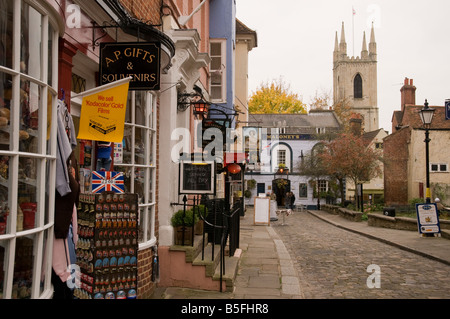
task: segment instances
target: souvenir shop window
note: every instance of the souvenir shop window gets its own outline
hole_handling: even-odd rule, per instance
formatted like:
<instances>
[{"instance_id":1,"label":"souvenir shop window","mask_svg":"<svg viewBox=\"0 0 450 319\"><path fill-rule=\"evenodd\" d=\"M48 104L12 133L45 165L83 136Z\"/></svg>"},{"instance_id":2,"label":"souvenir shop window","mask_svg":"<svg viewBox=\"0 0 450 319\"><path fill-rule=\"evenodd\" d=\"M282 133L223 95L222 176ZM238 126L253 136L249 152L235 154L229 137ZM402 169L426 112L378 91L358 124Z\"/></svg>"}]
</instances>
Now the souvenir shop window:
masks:
<instances>
[{"instance_id":1,"label":"souvenir shop window","mask_svg":"<svg viewBox=\"0 0 450 319\"><path fill-rule=\"evenodd\" d=\"M13 0L4 1L6 0L0 0L0 21L3 23L0 23L0 65L8 68L12 68L12 60L13 62L12 53L12 48L11 43L13 43L13 5L14 7Z\"/></svg>"},{"instance_id":2,"label":"souvenir shop window","mask_svg":"<svg viewBox=\"0 0 450 319\"><path fill-rule=\"evenodd\" d=\"M45 256L49 257L45 244L52 227L54 211L46 190L55 186L54 177L56 158L56 130L52 130L53 117L56 113L57 77L57 22L61 18L46 2L10 0L0 0L0 299L23 298L38 298L51 295L50 276L42 276L43 272L50 275L51 261L45 260Z\"/></svg>"},{"instance_id":3,"label":"souvenir shop window","mask_svg":"<svg viewBox=\"0 0 450 319\"><path fill-rule=\"evenodd\" d=\"M156 137L156 119L155 115L156 111L156 99L153 94L147 91L130 91L128 99L123 143L115 145L114 160L114 171L123 172L126 191L138 194L138 202L140 210L139 221L140 233L140 244L147 244L155 241L154 233L155 195L155 179Z\"/></svg>"}]
</instances>

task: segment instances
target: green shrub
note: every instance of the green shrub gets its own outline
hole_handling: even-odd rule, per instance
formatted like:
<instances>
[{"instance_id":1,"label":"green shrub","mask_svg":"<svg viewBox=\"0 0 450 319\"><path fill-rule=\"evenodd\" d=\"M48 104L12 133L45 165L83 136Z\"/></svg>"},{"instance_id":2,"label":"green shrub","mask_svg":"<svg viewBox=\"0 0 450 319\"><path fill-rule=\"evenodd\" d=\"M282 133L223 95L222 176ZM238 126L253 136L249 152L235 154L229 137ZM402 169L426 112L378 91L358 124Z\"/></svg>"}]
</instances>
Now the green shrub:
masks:
<instances>
[{"instance_id":1,"label":"green shrub","mask_svg":"<svg viewBox=\"0 0 450 319\"><path fill-rule=\"evenodd\" d=\"M251 180L247 180L247 186L249 190L251 190L255 188L257 183L255 179L249 179Z\"/></svg>"},{"instance_id":2,"label":"green shrub","mask_svg":"<svg viewBox=\"0 0 450 319\"><path fill-rule=\"evenodd\" d=\"M171 223L173 227L183 226L183 210L179 210L173 215L171 219ZM193 223L193 218L195 218L195 222L199 221L198 220L198 216L193 214L193 210L189 209L188 211L187 209L184 218L184 225L187 226L191 226L195 223Z\"/></svg>"}]
</instances>

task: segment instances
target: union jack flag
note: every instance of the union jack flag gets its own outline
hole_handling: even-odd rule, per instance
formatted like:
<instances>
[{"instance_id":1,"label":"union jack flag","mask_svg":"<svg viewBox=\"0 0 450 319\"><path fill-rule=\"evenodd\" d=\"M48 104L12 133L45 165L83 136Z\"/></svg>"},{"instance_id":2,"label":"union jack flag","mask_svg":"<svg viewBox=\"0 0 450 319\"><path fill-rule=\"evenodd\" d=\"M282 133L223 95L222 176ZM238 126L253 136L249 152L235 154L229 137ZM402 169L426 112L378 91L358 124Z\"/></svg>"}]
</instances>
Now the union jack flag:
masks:
<instances>
[{"instance_id":1,"label":"union jack flag","mask_svg":"<svg viewBox=\"0 0 450 319\"><path fill-rule=\"evenodd\" d=\"M103 171L92 171L92 193L100 193L106 191L112 191L118 193L125 193L124 181L124 177L122 172Z\"/></svg>"}]
</instances>

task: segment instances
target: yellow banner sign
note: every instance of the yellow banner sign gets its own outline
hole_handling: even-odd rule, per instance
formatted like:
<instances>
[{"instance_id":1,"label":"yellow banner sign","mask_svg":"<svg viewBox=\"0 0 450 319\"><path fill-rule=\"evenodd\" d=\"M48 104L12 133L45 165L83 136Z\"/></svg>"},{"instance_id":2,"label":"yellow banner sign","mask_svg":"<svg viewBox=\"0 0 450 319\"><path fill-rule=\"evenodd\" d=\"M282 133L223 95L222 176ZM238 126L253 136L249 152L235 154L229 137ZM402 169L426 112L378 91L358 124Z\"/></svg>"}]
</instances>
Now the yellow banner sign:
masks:
<instances>
[{"instance_id":1,"label":"yellow banner sign","mask_svg":"<svg viewBox=\"0 0 450 319\"><path fill-rule=\"evenodd\" d=\"M129 85L130 77L126 79L114 82L80 94L83 95L81 110L78 139L104 141L116 143L121 143L123 139L126 108Z\"/></svg>"}]
</instances>

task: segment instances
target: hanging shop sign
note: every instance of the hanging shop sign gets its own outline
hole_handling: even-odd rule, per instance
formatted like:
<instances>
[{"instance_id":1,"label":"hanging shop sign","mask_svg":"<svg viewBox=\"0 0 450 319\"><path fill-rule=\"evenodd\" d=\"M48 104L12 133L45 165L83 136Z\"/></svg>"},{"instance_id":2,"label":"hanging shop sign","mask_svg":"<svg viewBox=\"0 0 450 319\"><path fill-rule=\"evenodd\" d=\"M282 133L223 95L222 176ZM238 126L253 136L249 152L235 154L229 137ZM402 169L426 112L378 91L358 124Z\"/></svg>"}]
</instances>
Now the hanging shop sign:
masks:
<instances>
[{"instance_id":1,"label":"hanging shop sign","mask_svg":"<svg viewBox=\"0 0 450 319\"><path fill-rule=\"evenodd\" d=\"M124 126L129 84L131 77L130 77L83 92L72 97L83 96L81 110L78 139L102 141L117 143L121 143L124 135Z\"/></svg>"},{"instance_id":2,"label":"hanging shop sign","mask_svg":"<svg viewBox=\"0 0 450 319\"><path fill-rule=\"evenodd\" d=\"M179 194L215 194L215 162L211 161L207 161L199 163L192 162L180 161L179 171Z\"/></svg>"},{"instance_id":3,"label":"hanging shop sign","mask_svg":"<svg viewBox=\"0 0 450 319\"><path fill-rule=\"evenodd\" d=\"M100 73L99 71L100 84L106 84L128 77L132 77L130 84L130 90L160 90L160 60L161 44L157 42L147 42L143 43L100 43Z\"/></svg>"}]
</instances>

